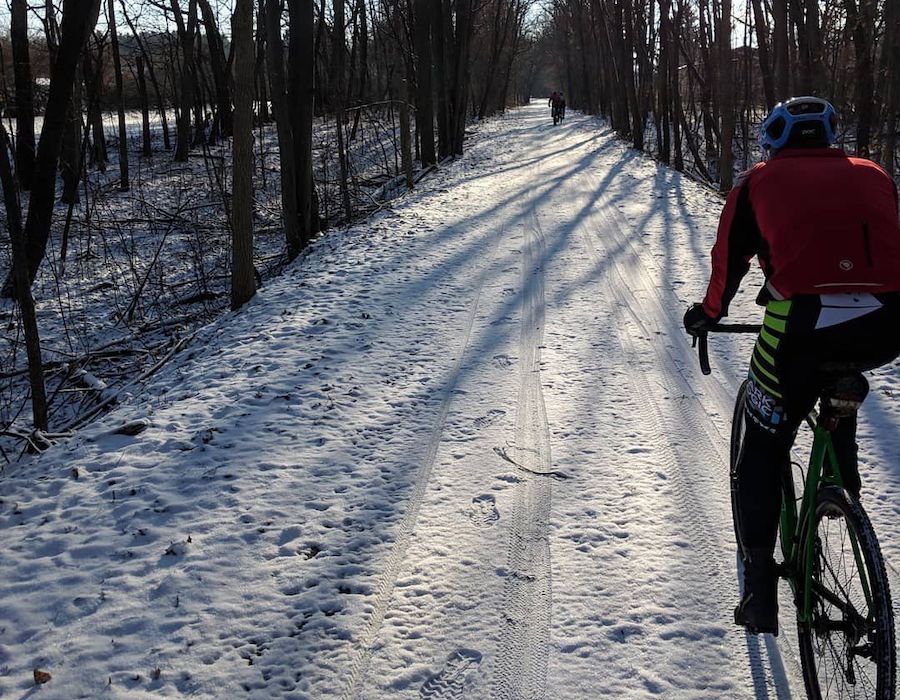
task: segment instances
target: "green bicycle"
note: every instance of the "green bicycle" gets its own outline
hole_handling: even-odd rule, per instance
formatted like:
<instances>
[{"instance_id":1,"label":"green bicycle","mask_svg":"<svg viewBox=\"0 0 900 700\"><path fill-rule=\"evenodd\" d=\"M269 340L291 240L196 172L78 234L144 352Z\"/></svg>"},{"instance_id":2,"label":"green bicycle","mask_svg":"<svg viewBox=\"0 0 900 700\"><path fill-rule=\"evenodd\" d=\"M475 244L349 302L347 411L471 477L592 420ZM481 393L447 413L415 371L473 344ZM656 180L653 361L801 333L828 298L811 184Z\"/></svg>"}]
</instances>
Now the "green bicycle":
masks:
<instances>
[{"instance_id":1,"label":"green bicycle","mask_svg":"<svg viewBox=\"0 0 900 700\"><path fill-rule=\"evenodd\" d=\"M810 414L805 420L813 432L813 443L805 476L799 467L804 490L797 499L792 465L786 466L782 475L783 498L779 532L783 560L779 566L779 575L789 583L795 604L801 663L808 697L813 700L856 698L887 700L895 698L896 654L893 612L885 565L874 529L860 502L843 487L832 435L840 420L854 416L869 390L864 375L849 365L828 367L828 379L820 388L819 410ZM745 399L748 385L745 379L738 392L733 416L730 455L731 498L737 545L742 548L737 526L736 467L745 432ZM711 332L759 332L759 326L736 324L718 324ZM699 336L702 373L710 374L706 336Z\"/></svg>"}]
</instances>

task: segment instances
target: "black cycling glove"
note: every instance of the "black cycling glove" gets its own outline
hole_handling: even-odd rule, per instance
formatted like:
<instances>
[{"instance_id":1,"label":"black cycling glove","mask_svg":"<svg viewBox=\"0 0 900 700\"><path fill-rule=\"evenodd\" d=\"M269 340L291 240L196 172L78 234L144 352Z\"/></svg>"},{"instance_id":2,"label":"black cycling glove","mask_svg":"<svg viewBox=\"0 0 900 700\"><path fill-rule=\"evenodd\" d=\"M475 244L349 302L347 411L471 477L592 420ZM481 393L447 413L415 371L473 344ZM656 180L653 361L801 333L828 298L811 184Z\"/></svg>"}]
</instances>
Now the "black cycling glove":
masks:
<instances>
[{"instance_id":1,"label":"black cycling glove","mask_svg":"<svg viewBox=\"0 0 900 700\"><path fill-rule=\"evenodd\" d=\"M717 319L712 318L706 314L701 303L694 303L686 311L683 318L684 325L687 333L693 336L700 335L706 332L717 323Z\"/></svg>"}]
</instances>

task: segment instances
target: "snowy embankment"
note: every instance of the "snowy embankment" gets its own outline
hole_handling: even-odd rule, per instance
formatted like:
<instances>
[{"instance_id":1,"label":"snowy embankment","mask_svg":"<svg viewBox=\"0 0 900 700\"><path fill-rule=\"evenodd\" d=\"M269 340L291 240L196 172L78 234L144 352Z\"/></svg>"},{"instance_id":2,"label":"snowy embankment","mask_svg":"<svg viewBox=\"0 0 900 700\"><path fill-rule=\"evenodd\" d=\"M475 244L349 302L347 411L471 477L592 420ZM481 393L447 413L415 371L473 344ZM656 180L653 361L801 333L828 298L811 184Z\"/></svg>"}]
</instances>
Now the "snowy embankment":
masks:
<instances>
[{"instance_id":1,"label":"snowy embankment","mask_svg":"<svg viewBox=\"0 0 900 700\"><path fill-rule=\"evenodd\" d=\"M791 633L774 640L749 638L728 622L737 592L725 463L732 396L743 373L752 338L714 339L714 376L702 379L680 323L684 305L702 295L720 198L622 145L598 121L574 115L554 129L545 110L535 105L481 125L465 156L364 224L320 240L309 257L266 286L251 304L201 330L191 347L115 411L33 463L10 467L0 478L0 696L23 697L34 687L34 668L50 673L40 697L477 698L761 698L802 694ZM865 496L889 560L900 563L898 415L892 401L896 372L877 373L862 419ZM757 316L751 288L732 309L735 317Z\"/></svg>"}]
</instances>

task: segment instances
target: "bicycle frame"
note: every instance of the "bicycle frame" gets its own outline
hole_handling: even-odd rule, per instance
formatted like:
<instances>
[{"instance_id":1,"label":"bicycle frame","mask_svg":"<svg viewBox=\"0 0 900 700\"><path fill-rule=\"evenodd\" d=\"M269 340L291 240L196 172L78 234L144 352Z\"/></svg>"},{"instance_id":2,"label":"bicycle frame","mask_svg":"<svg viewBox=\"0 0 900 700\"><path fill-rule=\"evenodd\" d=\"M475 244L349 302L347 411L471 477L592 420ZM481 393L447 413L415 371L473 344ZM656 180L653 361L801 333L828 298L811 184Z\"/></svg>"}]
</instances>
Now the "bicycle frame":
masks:
<instances>
[{"instance_id":1,"label":"bicycle frame","mask_svg":"<svg viewBox=\"0 0 900 700\"><path fill-rule=\"evenodd\" d=\"M785 475L784 494L779 525L786 576L797 603L799 621L806 624L812 622L813 579L809 577L800 580L799 571L812 571L815 538L811 535L804 538L804 530L815 527L813 516L817 508L819 487L823 483L839 487L843 486L830 430L821 424L814 413L806 420L814 430L814 438L806 475L801 503L798 511L793 485L793 475L790 471ZM868 581L862 574L865 570L864 562L855 536L851 533L850 541L867 602L871 607L872 597ZM804 539L806 543L805 551L800 551L800 544ZM799 566L802 558L803 566Z\"/></svg>"},{"instance_id":2,"label":"bicycle frame","mask_svg":"<svg viewBox=\"0 0 900 700\"><path fill-rule=\"evenodd\" d=\"M810 697L821 697L820 673L830 689L832 675L842 684L856 685L856 658L869 660L862 673L875 675L870 683L877 683L878 698L893 698L896 667L895 635L889 589L882 556L872 526L856 497L845 490L835 445L835 428L852 410L858 392L861 403L865 388L853 383L852 370L844 378L838 370L835 385L825 384L820 412L811 411L805 420L812 430L812 446L805 474L800 474L802 493L797 497L792 461L781 470L781 489L784 496L779 517L779 529L783 559L778 566L778 575L790 584L796 617L804 679ZM746 426L737 422L750 419L745 412L746 380L735 408L731 452L732 506L737 544L742 551L739 505L735 494L736 461L741 459ZM701 371L710 373L706 332L760 333L761 326L745 324L717 324L703 332L691 333L699 347ZM821 659L830 653L829 669L819 669ZM856 572L848 571L855 564Z\"/></svg>"}]
</instances>

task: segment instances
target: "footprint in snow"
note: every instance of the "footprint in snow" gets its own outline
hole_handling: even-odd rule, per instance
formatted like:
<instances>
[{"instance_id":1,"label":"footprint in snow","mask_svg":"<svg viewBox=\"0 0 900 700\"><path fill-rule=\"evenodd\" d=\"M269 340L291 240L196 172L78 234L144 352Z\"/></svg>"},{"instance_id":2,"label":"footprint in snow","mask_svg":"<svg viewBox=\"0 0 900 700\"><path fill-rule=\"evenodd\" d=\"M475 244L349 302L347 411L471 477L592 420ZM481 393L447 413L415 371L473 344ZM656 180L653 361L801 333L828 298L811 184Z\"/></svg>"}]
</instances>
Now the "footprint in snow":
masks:
<instances>
[{"instance_id":1,"label":"footprint in snow","mask_svg":"<svg viewBox=\"0 0 900 700\"><path fill-rule=\"evenodd\" d=\"M420 690L420 699L425 700L455 700L463 698L463 693L467 680L468 672L479 665L482 659L482 653L469 649L459 649L450 654L443 668L436 674L430 677L422 686Z\"/></svg>"},{"instance_id":2,"label":"footprint in snow","mask_svg":"<svg viewBox=\"0 0 900 700\"><path fill-rule=\"evenodd\" d=\"M502 416L505 415L505 411L500 409L492 409L482 416L473 420L475 428L482 429L489 426Z\"/></svg>"},{"instance_id":3,"label":"footprint in snow","mask_svg":"<svg viewBox=\"0 0 900 700\"><path fill-rule=\"evenodd\" d=\"M494 496L489 494L484 494L474 497L469 512L469 517L476 526L481 527L490 527L501 517L496 506L496 500Z\"/></svg>"},{"instance_id":4,"label":"footprint in snow","mask_svg":"<svg viewBox=\"0 0 900 700\"><path fill-rule=\"evenodd\" d=\"M492 360L497 366L501 367L506 368L510 367L515 364L516 358L512 356L505 354L499 354L494 356L493 356Z\"/></svg>"}]
</instances>

